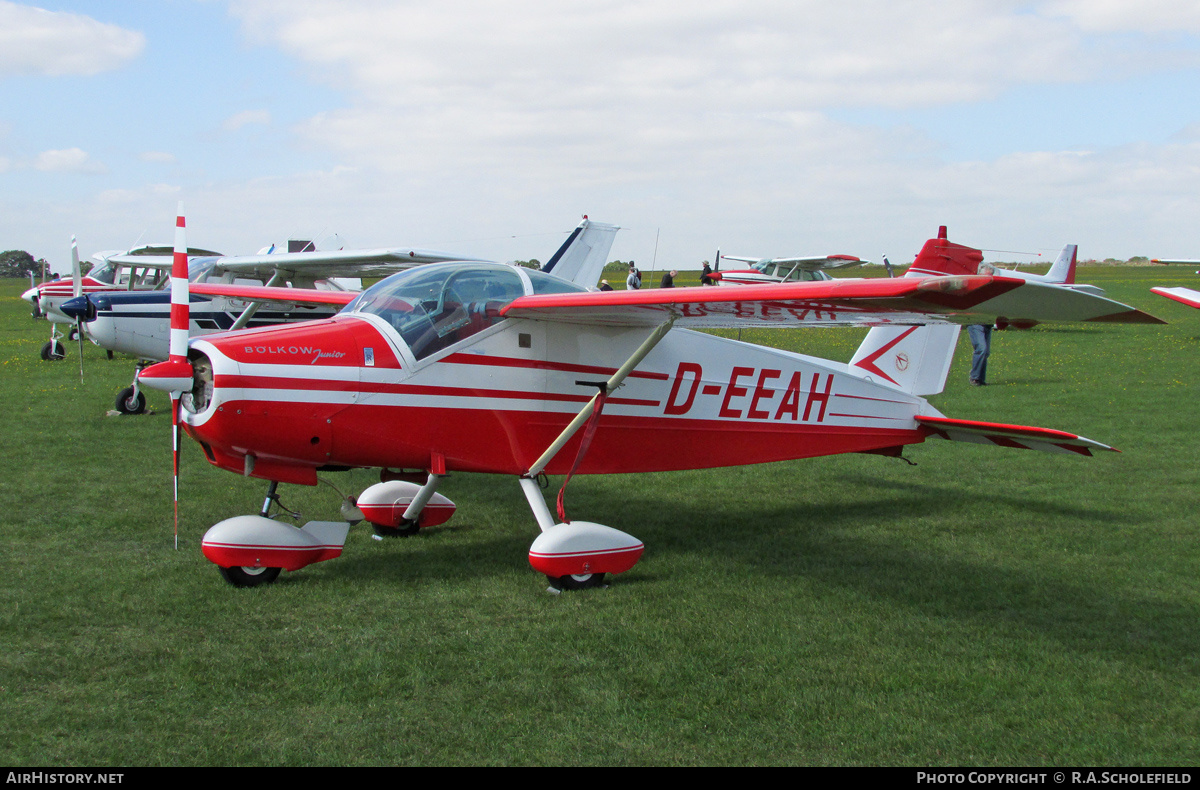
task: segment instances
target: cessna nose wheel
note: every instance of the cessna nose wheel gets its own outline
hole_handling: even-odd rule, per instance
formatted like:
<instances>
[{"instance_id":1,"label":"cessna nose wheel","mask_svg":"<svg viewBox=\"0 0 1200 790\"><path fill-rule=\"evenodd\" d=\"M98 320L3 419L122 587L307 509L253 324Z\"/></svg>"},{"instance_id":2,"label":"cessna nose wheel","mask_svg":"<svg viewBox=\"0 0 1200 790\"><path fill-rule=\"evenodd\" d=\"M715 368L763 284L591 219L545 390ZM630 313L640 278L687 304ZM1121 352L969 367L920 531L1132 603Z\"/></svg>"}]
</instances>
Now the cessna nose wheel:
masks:
<instances>
[{"instance_id":1,"label":"cessna nose wheel","mask_svg":"<svg viewBox=\"0 0 1200 790\"><path fill-rule=\"evenodd\" d=\"M41 349L40 355L42 360L47 361L53 361L62 360L65 356L65 351L62 343L56 340L45 343Z\"/></svg>"}]
</instances>

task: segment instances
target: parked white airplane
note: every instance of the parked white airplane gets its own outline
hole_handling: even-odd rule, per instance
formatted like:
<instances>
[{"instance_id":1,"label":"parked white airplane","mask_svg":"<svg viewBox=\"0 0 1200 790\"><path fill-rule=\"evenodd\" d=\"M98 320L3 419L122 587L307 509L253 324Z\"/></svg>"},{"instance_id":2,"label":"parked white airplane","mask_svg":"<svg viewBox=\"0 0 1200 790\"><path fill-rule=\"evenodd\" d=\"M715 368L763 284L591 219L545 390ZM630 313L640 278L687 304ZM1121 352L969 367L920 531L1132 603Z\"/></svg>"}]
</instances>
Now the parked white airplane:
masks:
<instances>
[{"instance_id":1,"label":"parked white airplane","mask_svg":"<svg viewBox=\"0 0 1200 790\"><path fill-rule=\"evenodd\" d=\"M829 280L833 279L824 271L828 269L856 266L866 262L856 257L848 255L807 256L782 258L757 258L723 255L718 251L713 272L708 276L719 285L742 285ZM720 271L721 260L742 262L751 264L749 269Z\"/></svg>"},{"instance_id":2,"label":"parked white airplane","mask_svg":"<svg viewBox=\"0 0 1200 790\"><path fill-rule=\"evenodd\" d=\"M79 295L80 291L84 294L151 290L164 285L171 266L172 248L168 245L143 245L127 250L110 250L93 253L91 269L79 278L66 277L34 285L20 296L34 307L34 317L45 317L51 324L51 338L41 349L41 359L50 361L62 359L66 354L61 341L63 335L55 324L76 324L76 318L63 313L60 308L63 303ZM220 256L219 252L189 247L189 259L204 256ZM72 267L75 272L79 267L77 245L72 237Z\"/></svg>"}]
</instances>

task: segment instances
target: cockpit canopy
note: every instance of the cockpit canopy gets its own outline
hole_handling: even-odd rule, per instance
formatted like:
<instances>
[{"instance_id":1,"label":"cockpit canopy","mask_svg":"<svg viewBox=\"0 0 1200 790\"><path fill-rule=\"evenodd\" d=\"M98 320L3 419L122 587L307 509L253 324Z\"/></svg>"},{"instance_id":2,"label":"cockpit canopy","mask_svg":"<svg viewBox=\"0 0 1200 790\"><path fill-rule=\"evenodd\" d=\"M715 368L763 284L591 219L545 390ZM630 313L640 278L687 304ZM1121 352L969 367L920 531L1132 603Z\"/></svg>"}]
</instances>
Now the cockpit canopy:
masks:
<instances>
[{"instance_id":1,"label":"cockpit canopy","mask_svg":"<svg viewBox=\"0 0 1200 790\"><path fill-rule=\"evenodd\" d=\"M393 275L366 290L342 310L345 314L368 313L381 317L397 331L417 359L422 359L503 320L499 311L516 298L532 293L559 293L587 290L574 284L534 270L521 270L506 264L466 262L419 266Z\"/></svg>"}]
</instances>

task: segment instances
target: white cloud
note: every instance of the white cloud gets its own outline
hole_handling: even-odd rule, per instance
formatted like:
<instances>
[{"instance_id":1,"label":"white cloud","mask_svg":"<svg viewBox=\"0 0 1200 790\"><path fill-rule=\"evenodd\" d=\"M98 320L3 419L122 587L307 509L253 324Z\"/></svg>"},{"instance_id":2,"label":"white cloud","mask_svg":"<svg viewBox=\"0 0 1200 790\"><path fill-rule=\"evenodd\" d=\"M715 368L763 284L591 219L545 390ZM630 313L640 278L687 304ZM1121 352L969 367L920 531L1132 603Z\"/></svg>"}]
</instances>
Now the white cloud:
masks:
<instances>
[{"instance_id":1,"label":"white cloud","mask_svg":"<svg viewBox=\"0 0 1200 790\"><path fill-rule=\"evenodd\" d=\"M1187 32L1200 33L1200 5L1193 0L1138 0L1134 3L1127 0L1049 0L1042 5L1045 15L1066 17L1085 30L1095 32L1159 32L1176 33Z\"/></svg>"},{"instance_id":2,"label":"white cloud","mask_svg":"<svg viewBox=\"0 0 1200 790\"><path fill-rule=\"evenodd\" d=\"M223 122L222 127L225 131L235 131L247 125L252 124L269 125L271 120L271 116L269 110L249 110L238 113L228 118Z\"/></svg>"},{"instance_id":3,"label":"white cloud","mask_svg":"<svg viewBox=\"0 0 1200 790\"><path fill-rule=\"evenodd\" d=\"M918 108L961 104L994 98L1018 86L1078 82L1120 66L1091 43L1077 21L1053 2L1044 7L1015 0L918 0L906 4L851 0L834 4L818 0L699 0L683 5L670 0L601 0L583 5L541 0L501 4L470 0L395 5L366 0L236 0L230 7L254 41L280 47L311 67L315 77L346 92L348 106L320 113L298 127L310 142L360 167L403 173L469 172L520 179L579 177L644 181L691 166L720 166L720 159L744 160L752 153L801 151L827 143L811 136L820 114L835 108ZM1138 69L1158 61L1152 52L1138 54Z\"/></svg>"},{"instance_id":4,"label":"white cloud","mask_svg":"<svg viewBox=\"0 0 1200 790\"><path fill-rule=\"evenodd\" d=\"M33 167L38 170L45 172L66 172L95 174L107 172L107 168L102 164L91 160L88 153L78 148L42 151L34 160Z\"/></svg>"},{"instance_id":5,"label":"white cloud","mask_svg":"<svg viewBox=\"0 0 1200 790\"><path fill-rule=\"evenodd\" d=\"M175 156L169 152L153 151L147 151L139 154L139 160L146 162L160 164L174 164L178 161Z\"/></svg>"},{"instance_id":6,"label":"white cloud","mask_svg":"<svg viewBox=\"0 0 1200 790\"><path fill-rule=\"evenodd\" d=\"M22 74L57 76L66 75L90 75L120 67L140 54L145 46L145 37L139 32L128 30L78 14L51 11L0 0L0 78Z\"/></svg>"}]
</instances>

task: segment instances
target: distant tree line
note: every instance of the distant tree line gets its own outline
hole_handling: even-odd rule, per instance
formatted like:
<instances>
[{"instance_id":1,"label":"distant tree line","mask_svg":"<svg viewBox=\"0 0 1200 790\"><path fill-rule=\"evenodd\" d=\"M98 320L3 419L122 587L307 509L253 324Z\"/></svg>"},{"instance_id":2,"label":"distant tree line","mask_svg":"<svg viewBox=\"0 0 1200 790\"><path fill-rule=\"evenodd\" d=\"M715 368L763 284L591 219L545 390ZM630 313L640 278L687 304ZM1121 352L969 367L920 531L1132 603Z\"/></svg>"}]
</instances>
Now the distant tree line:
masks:
<instances>
[{"instance_id":1,"label":"distant tree line","mask_svg":"<svg viewBox=\"0 0 1200 790\"><path fill-rule=\"evenodd\" d=\"M35 260L28 252L21 250L11 250L0 253L0 277L13 277L28 278L31 271L36 277L40 275L47 262L43 259Z\"/></svg>"}]
</instances>

